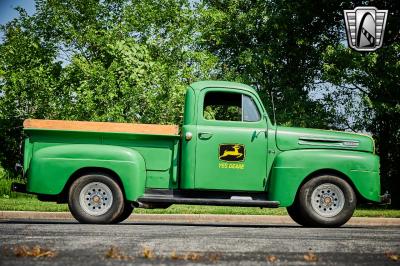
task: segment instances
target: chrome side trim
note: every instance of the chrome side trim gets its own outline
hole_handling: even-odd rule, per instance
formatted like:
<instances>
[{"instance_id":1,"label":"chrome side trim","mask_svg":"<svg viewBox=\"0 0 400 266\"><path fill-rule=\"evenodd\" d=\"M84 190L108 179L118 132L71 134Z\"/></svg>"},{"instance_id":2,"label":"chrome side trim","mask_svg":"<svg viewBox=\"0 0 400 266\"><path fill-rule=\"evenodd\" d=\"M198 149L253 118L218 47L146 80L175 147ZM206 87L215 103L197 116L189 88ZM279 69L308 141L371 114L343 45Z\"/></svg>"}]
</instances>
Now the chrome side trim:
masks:
<instances>
[{"instance_id":1,"label":"chrome side trim","mask_svg":"<svg viewBox=\"0 0 400 266\"><path fill-rule=\"evenodd\" d=\"M355 140L341 139L328 138L308 137L300 137L299 140L298 144L301 145L323 146L328 146L343 147L354 148L359 146L359 141Z\"/></svg>"}]
</instances>

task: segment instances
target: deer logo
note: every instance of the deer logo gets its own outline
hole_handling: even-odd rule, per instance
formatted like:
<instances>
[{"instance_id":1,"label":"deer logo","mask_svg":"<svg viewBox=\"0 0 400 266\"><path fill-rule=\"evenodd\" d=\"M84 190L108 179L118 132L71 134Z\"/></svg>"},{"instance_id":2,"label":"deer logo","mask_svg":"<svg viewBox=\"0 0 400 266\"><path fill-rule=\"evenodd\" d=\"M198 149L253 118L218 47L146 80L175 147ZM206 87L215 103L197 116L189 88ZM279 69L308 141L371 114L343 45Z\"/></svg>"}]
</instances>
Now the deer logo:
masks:
<instances>
[{"instance_id":1,"label":"deer logo","mask_svg":"<svg viewBox=\"0 0 400 266\"><path fill-rule=\"evenodd\" d=\"M244 145L238 144L221 144L219 148L219 158L220 160L229 161L243 161L244 157Z\"/></svg>"}]
</instances>

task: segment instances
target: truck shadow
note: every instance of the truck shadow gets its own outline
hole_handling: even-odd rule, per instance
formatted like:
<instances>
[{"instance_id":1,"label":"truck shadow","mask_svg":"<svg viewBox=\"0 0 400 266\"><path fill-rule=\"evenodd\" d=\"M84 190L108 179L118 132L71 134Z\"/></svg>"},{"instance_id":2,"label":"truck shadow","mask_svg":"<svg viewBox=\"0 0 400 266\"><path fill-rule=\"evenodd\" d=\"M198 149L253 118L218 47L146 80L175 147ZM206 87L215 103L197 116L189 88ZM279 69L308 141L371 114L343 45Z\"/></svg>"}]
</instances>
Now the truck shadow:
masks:
<instances>
[{"instance_id":1,"label":"truck shadow","mask_svg":"<svg viewBox=\"0 0 400 266\"><path fill-rule=\"evenodd\" d=\"M291 227L302 227L295 224L291 225L287 225L271 224L270 225L264 224L255 224L221 223L213 223L179 222L141 222L127 221L117 224L96 224L95 226L131 226L139 225L160 226L191 226L202 227L200 226L209 227L232 227L255 228L269 228L278 227L282 228ZM71 220L35 220L13 219L6 220L0 221L0 223L7 224L37 224L48 225L67 224L74 225L89 226L89 224L80 224L79 222Z\"/></svg>"},{"instance_id":2,"label":"truck shadow","mask_svg":"<svg viewBox=\"0 0 400 266\"><path fill-rule=\"evenodd\" d=\"M133 225L147 225L168 226L183 226L204 227L231 227L252 228L272 228L277 227L281 228L294 227L302 227L300 226L295 224L291 225L267 224L250 224L228 223L207 223L185 222L128 222L130 221L119 224L121 225L126 225L124 226Z\"/></svg>"},{"instance_id":3,"label":"truck shadow","mask_svg":"<svg viewBox=\"0 0 400 266\"><path fill-rule=\"evenodd\" d=\"M129 222L124 222L117 225L126 225L124 226L133 225L145 225L168 226L184 226L203 227L201 226L208 227L225 227L246 228L292 228L315 229L322 229L318 227L306 227L296 224L251 224L229 223L204 223L182 222L133 222L127 221ZM366 226L343 226L338 228L326 228L324 229L337 230L343 227L343 229L348 228L369 228Z\"/></svg>"},{"instance_id":4,"label":"truck shadow","mask_svg":"<svg viewBox=\"0 0 400 266\"><path fill-rule=\"evenodd\" d=\"M127 221L117 224L107 224L109 225L100 224L94 225L97 226L110 226L114 227L119 226L133 226L137 225L154 226L166 226L189 227L221 227L244 228L293 228L316 229L322 229L320 228L305 227L295 224L251 224L229 223L215 223L177 222L139 222ZM67 224L81 226L94 226L88 224L81 224L75 221L69 220L31 220L15 219L6 220L0 221L0 223L7 224L39 224L48 225ZM369 228L366 226L345 226L338 228L332 228L335 230L349 228L360 228L358 229Z\"/></svg>"}]
</instances>

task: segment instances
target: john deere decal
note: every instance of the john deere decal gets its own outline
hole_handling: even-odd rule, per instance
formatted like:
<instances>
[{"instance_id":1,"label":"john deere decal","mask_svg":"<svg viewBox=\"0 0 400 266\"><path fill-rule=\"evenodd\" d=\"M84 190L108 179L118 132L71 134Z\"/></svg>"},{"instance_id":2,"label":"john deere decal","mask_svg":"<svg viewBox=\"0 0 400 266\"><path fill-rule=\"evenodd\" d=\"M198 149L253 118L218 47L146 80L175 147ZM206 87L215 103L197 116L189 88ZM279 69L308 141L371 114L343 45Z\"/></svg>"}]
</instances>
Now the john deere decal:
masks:
<instances>
[{"instance_id":1,"label":"john deere decal","mask_svg":"<svg viewBox=\"0 0 400 266\"><path fill-rule=\"evenodd\" d=\"M244 161L245 157L245 146L241 144L220 144L219 147L219 160L230 162L239 162Z\"/></svg>"}]
</instances>

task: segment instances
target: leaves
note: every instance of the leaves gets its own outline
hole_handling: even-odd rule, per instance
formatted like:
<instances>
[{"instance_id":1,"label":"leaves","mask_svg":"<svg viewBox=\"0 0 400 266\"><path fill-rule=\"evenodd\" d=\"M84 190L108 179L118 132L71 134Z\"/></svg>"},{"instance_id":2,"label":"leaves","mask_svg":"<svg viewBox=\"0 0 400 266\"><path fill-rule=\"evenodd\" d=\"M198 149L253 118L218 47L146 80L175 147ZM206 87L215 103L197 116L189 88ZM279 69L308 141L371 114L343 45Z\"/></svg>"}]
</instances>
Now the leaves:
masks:
<instances>
[{"instance_id":1,"label":"leaves","mask_svg":"<svg viewBox=\"0 0 400 266\"><path fill-rule=\"evenodd\" d=\"M385 252L385 254L384 255L390 260L395 262L400 261L400 255L396 253L392 252Z\"/></svg>"},{"instance_id":2,"label":"leaves","mask_svg":"<svg viewBox=\"0 0 400 266\"><path fill-rule=\"evenodd\" d=\"M389 190L393 196L392 206L400 206L400 197L396 196L400 193L398 177L400 170L398 163L400 159L400 91L398 90L400 77L399 56L400 44L395 42L374 52L368 53L362 53L354 51L340 43L335 46L328 47L324 53L324 66L321 78L337 87L326 94L324 100L327 107L331 106L332 113L336 115L336 124L338 128L355 131L370 132L376 141L377 151L381 158L382 191Z\"/></svg>"},{"instance_id":3,"label":"leaves","mask_svg":"<svg viewBox=\"0 0 400 266\"><path fill-rule=\"evenodd\" d=\"M340 5L321 3L317 4L313 1L290 2L286 1L254 1L250 3L246 1L204 1L204 5L199 9L201 13L200 21L202 36L200 43L206 50L212 51L221 61L220 72L223 77L253 85L258 91L268 111L272 114L271 94L274 94L277 110L276 115L279 123L288 125L329 128L331 120L330 115L321 104L310 97L309 92L312 87L312 81L318 77L322 62L322 51L331 42L336 42L338 38L330 32L339 27L339 23L336 19L341 15ZM329 41L326 37L328 33Z\"/></svg>"},{"instance_id":4,"label":"leaves","mask_svg":"<svg viewBox=\"0 0 400 266\"><path fill-rule=\"evenodd\" d=\"M109 2L67 0L42 1L36 2L37 12L30 17L21 8L20 16L1 28L5 33L5 40L0 46L0 161L5 168L12 169L16 161L22 159L18 148L22 139L21 131L22 121L27 118L65 119L126 122L157 123L180 123L183 106L184 95L188 77L193 78L191 67L181 63L180 58L184 55L176 52L181 43L179 38L186 27L180 26L186 18L186 11L179 10L186 2L176 3L174 8L149 1L140 6L125 1ZM138 24L133 24L131 20L136 13L144 11L142 5L148 5L142 16L149 16L157 21L160 9L166 9L168 13L163 13L163 21L174 20L170 23L171 35L146 31L155 26L152 21L142 21ZM135 37L138 33L141 38Z\"/></svg>"},{"instance_id":5,"label":"leaves","mask_svg":"<svg viewBox=\"0 0 400 266\"><path fill-rule=\"evenodd\" d=\"M267 261L271 263L273 263L277 261L278 259L276 256L272 255L268 255L266 258Z\"/></svg>"},{"instance_id":6,"label":"leaves","mask_svg":"<svg viewBox=\"0 0 400 266\"><path fill-rule=\"evenodd\" d=\"M106 252L105 254L105 258L109 259L122 260L133 260L133 257L125 254L117 247L115 246L111 246Z\"/></svg>"},{"instance_id":7,"label":"leaves","mask_svg":"<svg viewBox=\"0 0 400 266\"><path fill-rule=\"evenodd\" d=\"M148 259L155 259L156 257L156 256L153 249L147 246L143 246L142 254L143 258Z\"/></svg>"},{"instance_id":8,"label":"leaves","mask_svg":"<svg viewBox=\"0 0 400 266\"><path fill-rule=\"evenodd\" d=\"M310 262L314 262L318 261L318 257L314 252L310 251L308 253L304 254L303 258L304 258L305 261Z\"/></svg>"},{"instance_id":9,"label":"leaves","mask_svg":"<svg viewBox=\"0 0 400 266\"><path fill-rule=\"evenodd\" d=\"M45 257L50 258L54 257L58 254L52 250L45 248L41 247L38 245L31 247L24 245L16 245L13 249L14 255L18 257L31 257L40 258Z\"/></svg>"}]
</instances>

